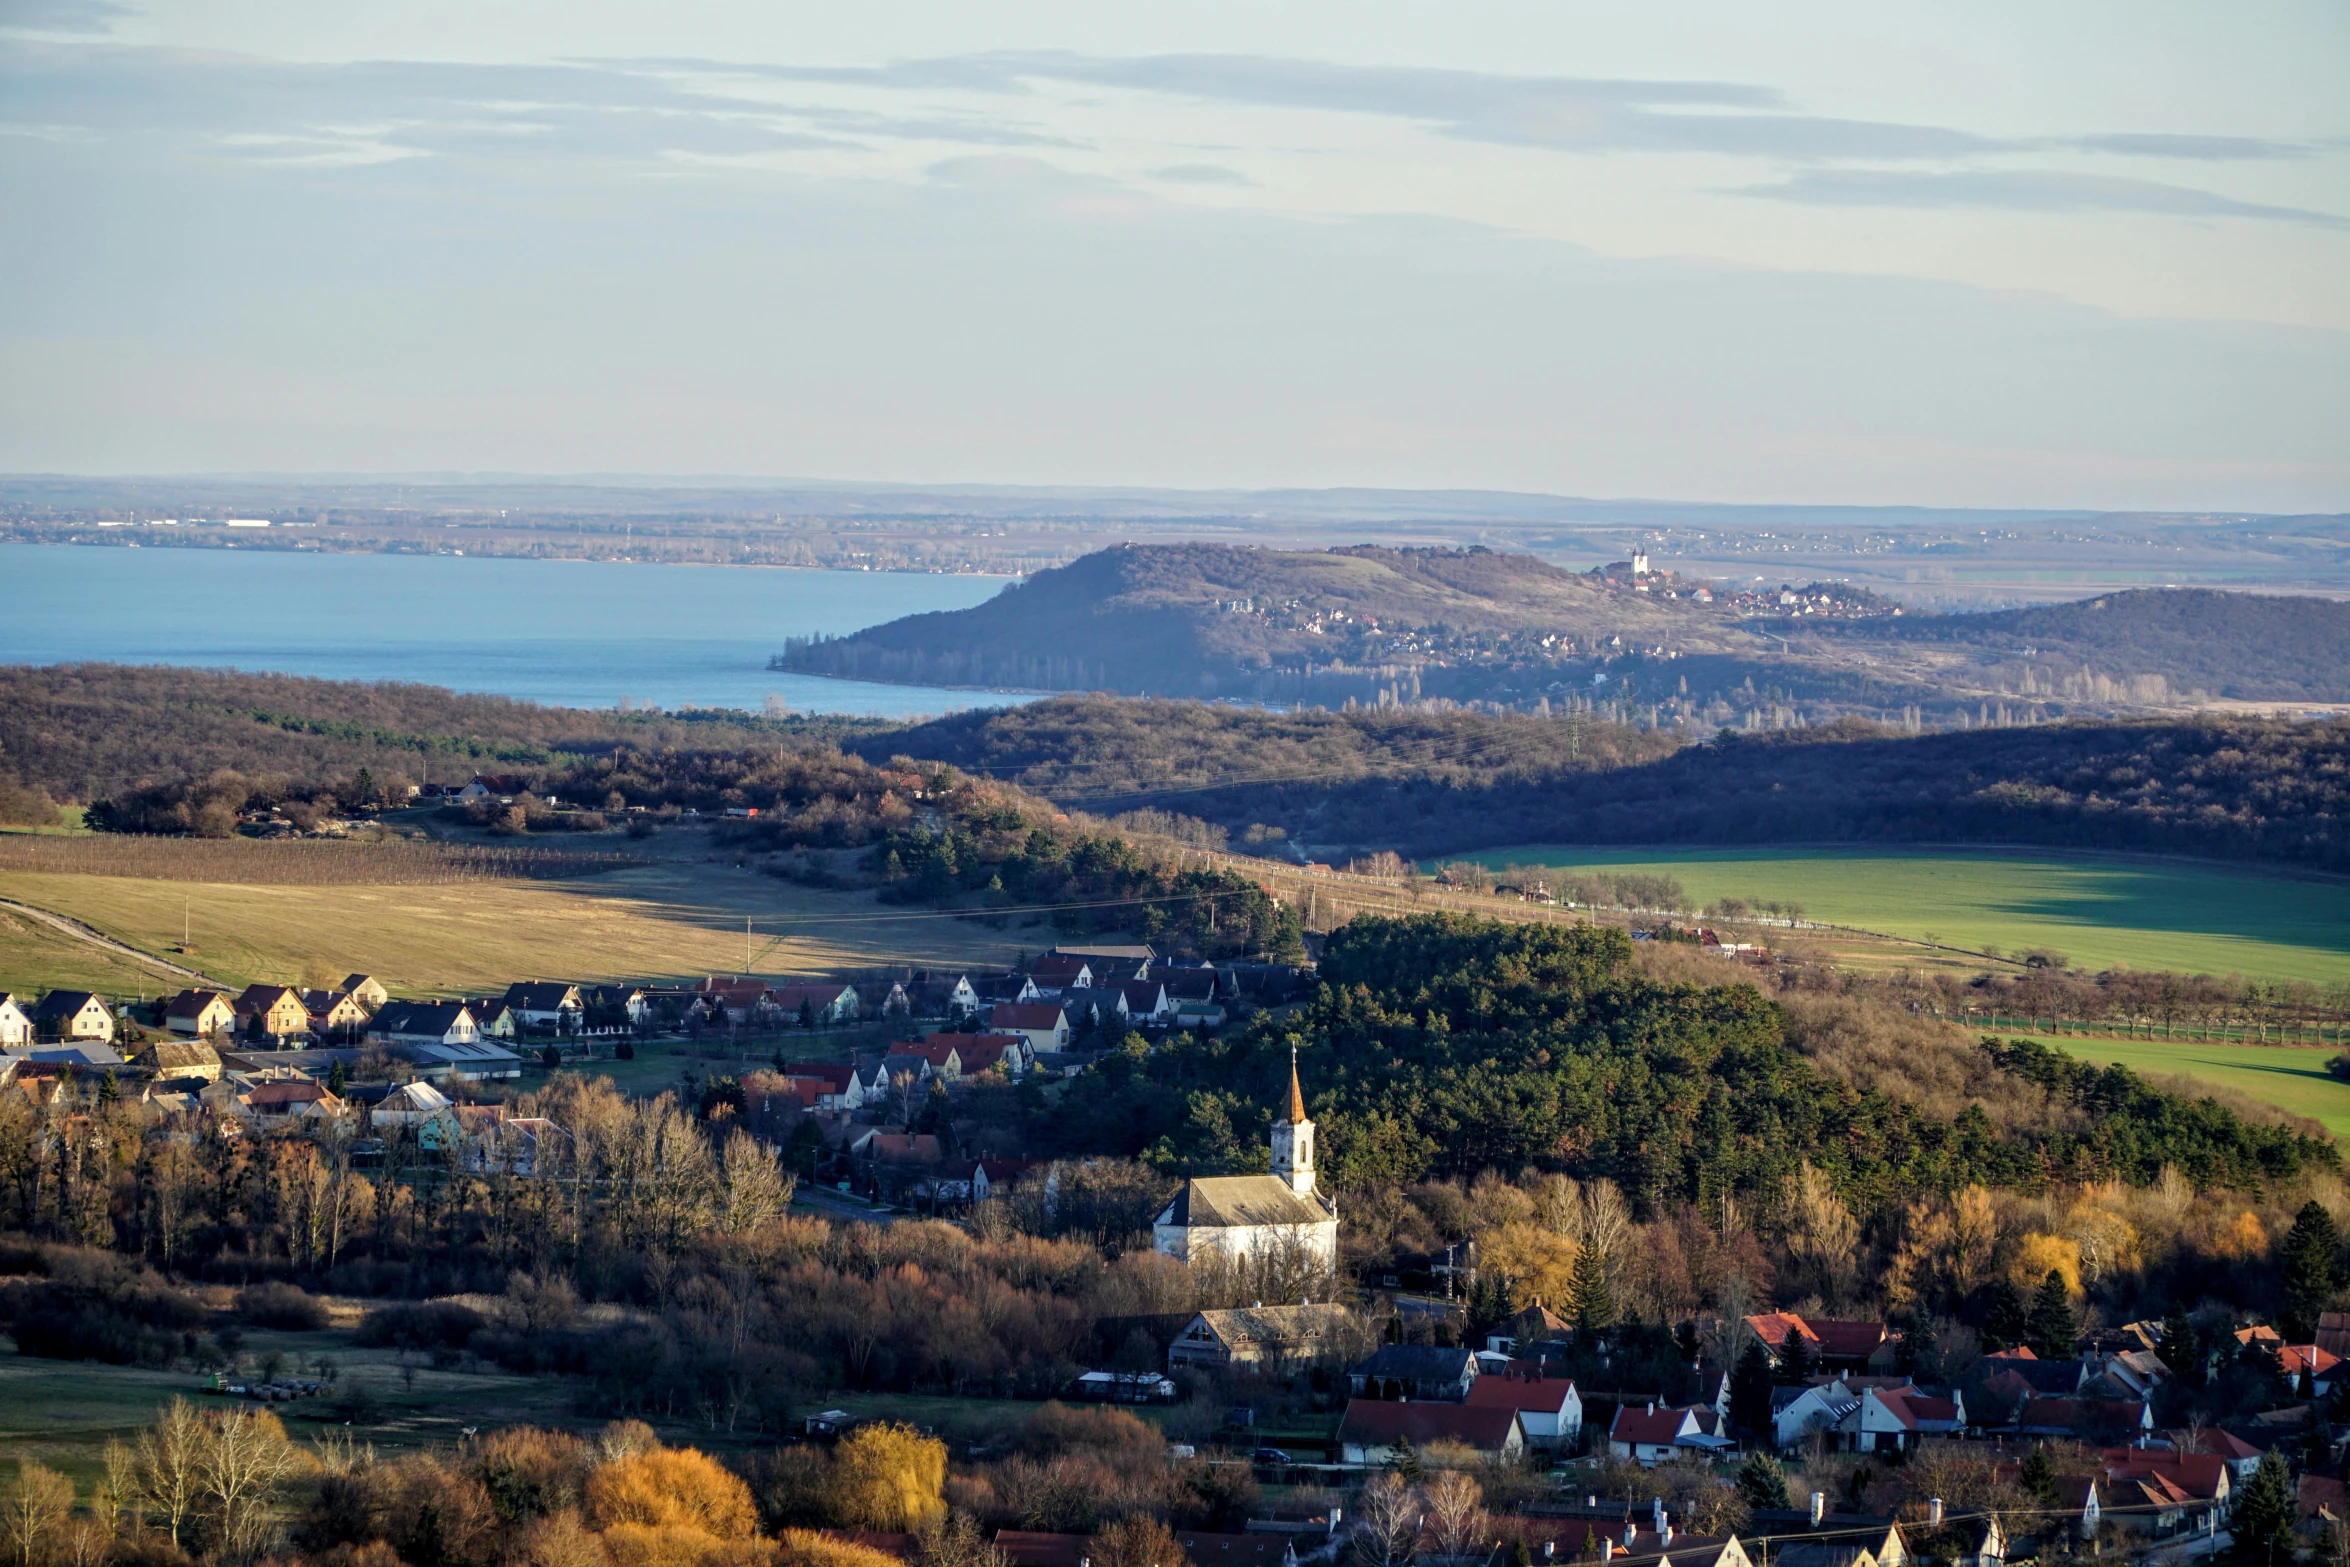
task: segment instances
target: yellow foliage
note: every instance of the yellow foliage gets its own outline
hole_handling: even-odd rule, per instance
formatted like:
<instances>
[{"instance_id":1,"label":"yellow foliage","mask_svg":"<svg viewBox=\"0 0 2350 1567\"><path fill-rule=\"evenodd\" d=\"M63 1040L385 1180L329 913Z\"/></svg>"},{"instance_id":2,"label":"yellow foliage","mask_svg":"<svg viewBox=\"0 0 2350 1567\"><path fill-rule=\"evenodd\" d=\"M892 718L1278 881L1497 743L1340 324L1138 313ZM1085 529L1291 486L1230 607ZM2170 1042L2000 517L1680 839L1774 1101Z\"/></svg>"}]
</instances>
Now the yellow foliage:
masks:
<instances>
[{"instance_id":1,"label":"yellow foliage","mask_svg":"<svg viewBox=\"0 0 2350 1567\"><path fill-rule=\"evenodd\" d=\"M2257 1215L2247 1209L2225 1230L2213 1239L2212 1252L2219 1257L2235 1259L2248 1259L2266 1256L2269 1246L2269 1237Z\"/></svg>"},{"instance_id":2,"label":"yellow foliage","mask_svg":"<svg viewBox=\"0 0 2350 1567\"><path fill-rule=\"evenodd\" d=\"M706 1455L690 1448L633 1453L602 1466L588 1481L587 1496L593 1519L610 1533L616 1525L640 1525L656 1531L693 1531L717 1540L748 1539L756 1530L756 1512L748 1484Z\"/></svg>"},{"instance_id":3,"label":"yellow foliage","mask_svg":"<svg viewBox=\"0 0 2350 1567\"><path fill-rule=\"evenodd\" d=\"M2076 1242L2067 1237L2032 1231L2023 1237L2009 1265L2009 1278L2028 1296L2052 1270L2062 1277L2068 1294L2076 1296L2082 1294L2080 1249Z\"/></svg>"},{"instance_id":4,"label":"yellow foliage","mask_svg":"<svg viewBox=\"0 0 2350 1567\"><path fill-rule=\"evenodd\" d=\"M788 1530L782 1535L777 1554L777 1567L903 1567L897 1557L869 1547L842 1540L832 1539L814 1531Z\"/></svg>"},{"instance_id":5,"label":"yellow foliage","mask_svg":"<svg viewBox=\"0 0 2350 1567\"><path fill-rule=\"evenodd\" d=\"M912 1532L945 1511L942 1494L946 1472L946 1449L942 1443L901 1424L872 1424L855 1430L838 1445L834 1462L834 1515L844 1526L891 1532Z\"/></svg>"},{"instance_id":6,"label":"yellow foliage","mask_svg":"<svg viewBox=\"0 0 2350 1567\"><path fill-rule=\"evenodd\" d=\"M1572 1239L1530 1222L1518 1221L1491 1230L1480 1240L1478 1260L1481 1269L1508 1279L1513 1303L1537 1303L1557 1310L1565 1308L1572 1299L1572 1275L1579 1248Z\"/></svg>"},{"instance_id":7,"label":"yellow foliage","mask_svg":"<svg viewBox=\"0 0 2350 1567\"><path fill-rule=\"evenodd\" d=\"M685 1526L658 1526L639 1523L619 1523L606 1530L602 1540L613 1567L775 1567L779 1556L775 1543L752 1538L720 1539L701 1529Z\"/></svg>"}]
</instances>

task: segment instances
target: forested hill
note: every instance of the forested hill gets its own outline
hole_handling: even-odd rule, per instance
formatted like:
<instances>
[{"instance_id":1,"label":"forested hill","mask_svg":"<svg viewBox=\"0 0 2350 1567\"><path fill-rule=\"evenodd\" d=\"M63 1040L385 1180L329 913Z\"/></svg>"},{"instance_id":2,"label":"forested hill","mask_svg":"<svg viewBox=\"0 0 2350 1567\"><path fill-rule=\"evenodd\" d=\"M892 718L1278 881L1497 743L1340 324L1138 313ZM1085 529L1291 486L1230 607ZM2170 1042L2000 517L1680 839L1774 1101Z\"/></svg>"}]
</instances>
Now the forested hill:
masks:
<instances>
[{"instance_id":1,"label":"forested hill","mask_svg":"<svg viewBox=\"0 0 2350 1567\"><path fill-rule=\"evenodd\" d=\"M2160 673L2177 691L2200 690L2223 699L2350 702L2350 604L2314 597L2162 589L2119 592L2078 602L1983 614L1910 616L1812 628L1831 641L1873 640L1899 644L1964 646L2000 659L2019 659L2053 670L2059 692L2064 676L2086 668L2119 677Z\"/></svg>"},{"instance_id":2,"label":"forested hill","mask_svg":"<svg viewBox=\"0 0 2350 1567\"><path fill-rule=\"evenodd\" d=\"M865 750L947 760L1096 811L1158 808L1196 817L1263 844L1277 832L1307 857L1335 859L1385 849L1420 858L1521 843L1973 842L2180 852L2350 869L2350 724L2248 718L2070 723L1911 736L1858 721L1676 746L1669 737L1576 715L1553 719L1430 711L1271 714L1210 704L1056 698L1018 710L960 715L866 741Z\"/></svg>"},{"instance_id":3,"label":"forested hill","mask_svg":"<svg viewBox=\"0 0 2350 1567\"><path fill-rule=\"evenodd\" d=\"M1296 699L1319 691L1306 677L1310 668L1407 671L1438 659L1514 663L1552 654L1563 636L1588 653L1608 639L1722 651L1747 640L1697 603L1616 591L1526 555L1471 550L1359 547L1313 552L1188 544L1114 547L1038 575L971 609L911 616L837 640L792 643L777 662L792 670L868 679L1197 696L1242 695Z\"/></svg>"},{"instance_id":4,"label":"forested hill","mask_svg":"<svg viewBox=\"0 0 2350 1567\"><path fill-rule=\"evenodd\" d=\"M528 770L625 746L641 750L841 739L880 726L839 720L766 720L739 713L624 713L545 706L412 684L346 682L179 667L84 664L33 667L0 665L0 777L12 776L61 800L83 802L148 784L206 776L223 769L310 781L369 769L380 781L458 781L477 771Z\"/></svg>"}]
</instances>

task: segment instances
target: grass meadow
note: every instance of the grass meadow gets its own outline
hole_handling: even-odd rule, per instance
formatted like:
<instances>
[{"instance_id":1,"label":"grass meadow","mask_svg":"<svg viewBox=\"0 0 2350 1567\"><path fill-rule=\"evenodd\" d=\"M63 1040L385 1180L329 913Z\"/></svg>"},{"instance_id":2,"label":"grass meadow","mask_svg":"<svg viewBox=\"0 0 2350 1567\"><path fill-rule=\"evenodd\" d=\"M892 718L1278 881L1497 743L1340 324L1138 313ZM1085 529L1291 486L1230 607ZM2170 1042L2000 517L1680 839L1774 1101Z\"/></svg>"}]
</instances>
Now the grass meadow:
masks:
<instances>
[{"instance_id":1,"label":"grass meadow","mask_svg":"<svg viewBox=\"0 0 2350 1567\"><path fill-rule=\"evenodd\" d=\"M2003 1037L2033 1037L2081 1059L2103 1065L2119 1064L2150 1078L2180 1077L2231 1089L2323 1124L2336 1138L2350 1140L2350 1084L2328 1073L2327 1062L2339 1051L2325 1048L2086 1038L2048 1035L2013 1035L2001 1030Z\"/></svg>"},{"instance_id":2,"label":"grass meadow","mask_svg":"<svg viewBox=\"0 0 2350 1567\"><path fill-rule=\"evenodd\" d=\"M876 904L869 895L813 890L721 863L674 859L571 881L494 880L432 885L235 885L0 870L0 896L74 918L140 950L168 954L181 943L184 918L196 951L184 961L223 982L330 983L353 971L370 972L402 995L478 993L524 978L557 977L580 981L733 972L745 966L744 919L751 920L757 973L813 973L868 964L999 964L1052 943L1048 928L992 930L980 923ZM23 990L95 980L109 959L97 949L14 921L0 926L0 986ZM179 985L123 960L108 990L156 993Z\"/></svg>"},{"instance_id":3,"label":"grass meadow","mask_svg":"<svg viewBox=\"0 0 2350 1567\"><path fill-rule=\"evenodd\" d=\"M1469 858L1496 868L1515 864L1673 876L1700 903L1729 897L1799 903L1807 918L1975 950L2052 949L2087 968L2127 967L2332 983L2350 982L2350 879L2292 877L2199 862L2118 856L2042 855L2021 851L1577 849L1552 845L1485 851Z\"/></svg>"}]
</instances>

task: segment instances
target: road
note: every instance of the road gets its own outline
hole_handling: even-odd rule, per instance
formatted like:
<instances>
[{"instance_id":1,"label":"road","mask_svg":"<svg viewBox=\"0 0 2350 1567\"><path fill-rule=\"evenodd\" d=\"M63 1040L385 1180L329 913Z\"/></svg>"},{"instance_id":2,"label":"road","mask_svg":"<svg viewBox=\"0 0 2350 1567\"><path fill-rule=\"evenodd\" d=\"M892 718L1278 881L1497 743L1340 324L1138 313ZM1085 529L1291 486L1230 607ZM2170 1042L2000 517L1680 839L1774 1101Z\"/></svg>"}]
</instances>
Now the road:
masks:
<instances>
[{"instance_id":1,"label":"road","mask_svg":"<svg viewBox=\"0 0 2350 1567\"><path fill-rule=\"evenodd\" d=\"M225 986L199 971L130 946L81 923L41 908L10 899L0 899L1 906L53 928L67 936L170 974L202 985L234 991L240 987Z\"/></svg>"}]
</instances>

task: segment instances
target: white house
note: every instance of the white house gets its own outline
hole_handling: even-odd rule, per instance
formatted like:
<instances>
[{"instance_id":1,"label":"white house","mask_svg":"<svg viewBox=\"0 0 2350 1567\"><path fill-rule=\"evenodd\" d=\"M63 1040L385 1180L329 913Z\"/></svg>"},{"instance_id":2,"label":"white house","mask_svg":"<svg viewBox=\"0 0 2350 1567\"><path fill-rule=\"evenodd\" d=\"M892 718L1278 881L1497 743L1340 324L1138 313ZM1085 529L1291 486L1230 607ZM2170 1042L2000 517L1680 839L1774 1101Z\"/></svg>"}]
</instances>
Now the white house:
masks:
<instances>
[{"instance_id":1,"label":"white house","mask_svg":"<svg viewBox=\"0 0 2350 1567\"><path fill-rule=\"evenodd\" d=\"M468 1007L460 1002L391 1002L382 1007L369 1021L368 1036L392 1044L472 1044L478 1037L478 1027Z\"/></svg>"},{"instance_id":2,"label":"white house","mask_svg":"<svg viewBox=\"0 0 2350 1567\"><path fill-rule=\"evenodd\" d=\"M1313 1158L1314 1123L1306 1116L1294 1055L1288 1114L1271 1128L1272 1172L1267 1175L1191 1179L1157 1218L1153 1229L1156 1251L1190 1262L1214 1252L1236 1262L1294 1247L1326 1269L1336 1269L1338 1220L1334 1205L1317 1193Z\"/></svg>"},{"instance_id":3,"label":"white house","mask_svg":"<svg viewBox=\"0 0 2350 1567\"><path fill-rule=\"evenodd\" d=\"M1856 1419L1862 1400L1840 1381L1832 1381L1786 1391L1784 1402L1774 1397L1773 1433L1775 1445L1783 1451L1802 1447L1814 1433L1826 1434L1833 1445L1834 1435L1847 1420Z\"/></svg>"},{"instance_id":4,"label":"white house","mask_svg":"<svg viewBox=\"0 0 2350 1567\"><path fill-rule=\"evenodd\" d=\"M13 994L0 991L0 1048L24 1046L33 1043L36 1031L32 1017Z\"/></svg>"},{"instance_id":5,"label":"white house","mask_svg":"<svg viewBox=\"0 0 2350 1567\"><path fill-rule=\"evenodd\" d=\"M1728 1434L1726 1421L1711 1407L1660 1408L1651 1402L1645 1408L1626 1405L1619 1409L1608 1434L1612 1454L1646 1465L1684 1458L1712 1458L1737 1446Z\"/></svg>"},{"instance_id":6,"label":"white house","mask_svg":"<svg viewBox=\"0 0 2350 1567\"><path fill-rule=\"evenodd\" d=\"M1479 1376L1471 1385L1465 1403L1468 1408L1510 1409L1517 1414L1527 1443L1536 1447L1572 1449L1580 1440L1584 1409L1575 1382L1564 1377L1544 1377L1539 1363L1529 1370L1510 1369L1497 1374Z\"/></svg>"}]
</instances>

